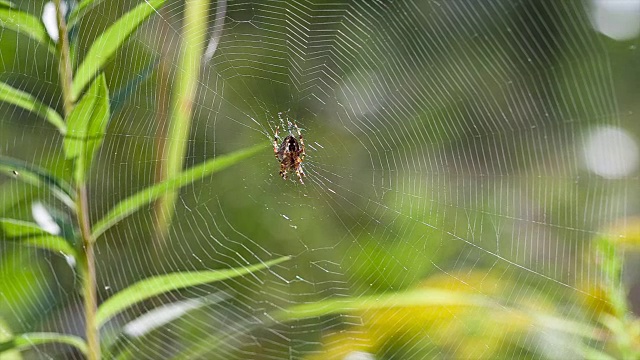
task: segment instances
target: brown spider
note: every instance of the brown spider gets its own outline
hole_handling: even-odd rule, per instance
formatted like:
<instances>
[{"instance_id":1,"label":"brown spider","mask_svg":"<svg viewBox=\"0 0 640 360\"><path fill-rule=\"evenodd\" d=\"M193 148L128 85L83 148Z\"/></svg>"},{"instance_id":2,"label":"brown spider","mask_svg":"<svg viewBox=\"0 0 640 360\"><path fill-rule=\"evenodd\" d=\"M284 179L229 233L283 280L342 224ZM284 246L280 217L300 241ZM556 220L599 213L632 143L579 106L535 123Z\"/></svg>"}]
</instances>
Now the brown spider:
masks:
<instances>
[{"instance_id":1,"label":"brown spider","mask_svg":"<svg viewBox=\"0 0 640 360\"><path fill-rule=\"evenodd\" d=\"M300 182L304 184L302 179L305 175L301 165L305 155L305 148L302 134L296 124L288 121L289 134L284 139L283 141L279 146L277 141L279 140L278 134L279 130L279 125L276 129L273 142L274 154L280 163L280 175L285 181L287 178L287 173L290 170L296 173ZM297 132L299 139L299 142L291 131L294 127Z\"/></svg>"}]
</instances>

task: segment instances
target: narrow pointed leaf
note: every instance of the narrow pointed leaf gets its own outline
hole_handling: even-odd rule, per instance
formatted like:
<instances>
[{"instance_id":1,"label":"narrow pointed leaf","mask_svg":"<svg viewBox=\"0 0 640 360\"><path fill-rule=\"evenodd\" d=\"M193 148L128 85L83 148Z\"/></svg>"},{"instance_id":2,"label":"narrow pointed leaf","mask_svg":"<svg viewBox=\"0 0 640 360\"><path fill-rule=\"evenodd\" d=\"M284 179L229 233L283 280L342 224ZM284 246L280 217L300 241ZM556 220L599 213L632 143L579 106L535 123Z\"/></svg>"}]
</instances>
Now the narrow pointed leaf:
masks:
<instances>
[{"instance_id":1,"label":"narrow pointed leaf","mask_svg":"<svg viewBox=\"0 0 640 360\"><path fill-rule=\"evenodd\" d=\"M5 234L9 237L24 237L38 235L49 235L49 233L40 227L38 224L14 219L6 218L0 218L0 225Z\"/></svg>"},{"instance_id":2,"label":"narrow pointed leaf","mask_svg":"<svg viewBox=\"0 0 640 360\"><path fill-rule=\"evenodd\" d=\"M73 28L81 18L81 17L94 7L105 0L82 0L72 11L70 15L68 20L67 25L69 29Z\"/></svg>"},{"instance_id":3,"label":"narrow pointed leaf","mask_svg":"<svg viewBox=\"0 0 640 360\"><path fill-rule=\"evenodd\" d=\"M473 295L468 293L437 289L421 289L398 293L385 294L366 297L333 299L324 301L307 303L295 306L285 310L279 314L281 319L301 319L334 314L358 312L375 309L394 308L394 307L429 306L445 305L454 306L468 306L489 307L492 305L488 298Z\"/></svg>"},{"instance_id":4,"label":"narrow pointed leaf","mask_svg":"<svg viewBox=\"0 0 640 360\"><path fill-rule=\"evenodd\" d=\"M26 333L13 337L11 340L0 342L0 354L7 351L14 350L20 350L32 347L36 345L51 343L59 343L73 346L86 355L87 353L87 346L83 339L75 336L56 333Z\"/></svg>"},{"instance_id":5,"label":"narrow pointed leaf","mask_svg":"<svg viewBox=\"0 0 640 360\"><path fill-rule=\"evenodd\" d=\"M68 129L64 144L65 156L70 159L75 159L75 167L74 178L77 183L83 183L92 161L95 154L102 142L110 116L109 101L109 94L104 73L94 80L92 85L76 106L72 111L68 118Z\"/></svg>"},{"instance_id":6,"label":"narrow pointed leaf","mask_svg":"<svg viewBox=\"0 0 640 360\"><path fill-rule=\"evenodd\" d=\"M209 271L181 272L157 276L145 279L138 282L119 292L107 300L98 308L97 316L97 320L98 327L102 325L112 317L135 304L155 296L168 292L193 286L220 281L244 275L259 271L275 265L290 259L290 257L282 257L271 261L244 267Z\"/></svg>"},{"instance_id":7,"label":"narrow pointed leaf","mask_svg":"<svg viewBox=\"0 0 640 360\"><path fill-rule=\"evenodd\" d=\"M496 300L486 296L457 291L434 288L422 288L403 292L375 295L356 298L346 298L306 303L283 310L273 315L274 318L284 321L347 313L358 313L366 311L394 308L405 308L439 306L462 306L479 308L498 313L505 310L511 314L517 314L528 320L533 324L594 340L601 340L600 331L596 328L588 324L577 322L550 314L540 313L529 309L509 308L502 305Z\"/></svg>"},{"instance_id":8,"label":"narrow pointed leaf","mask_svg":"<svg viewBox=\"0 0 640 360\"><path fill-rule=\"evenodd\" d=\"M78 99L82 91L96 74L101 71L106 64L120 47L139 26L163 4L165 0L146 0L124 15L102 33L91 46L82 62L79 66L74 77L72 89L72 93L74 100Z\"/></svg>"},{"instance_id":9,"label":"narrow pointed leaf","mask_svg":"<svg viewBox=\"0 0 640 360\"><path fill-rule=\"evenodd\" d=\"M0 82L0 100L25 109L41 116L54 126L64 135L66 132L66 126L62 117L58 112L39 101L30 94L12 87L4 83Z\"/></svg>"},{"instance_id":10,"label":"narrow pointed leaf","mask_svg":"<svg viewBox=\"0 0 640 360\"><path fill-rule=\"evenodd\" d=\"M0 218L0 225L4 234L3 239L10 240L16 240L23 244L43 249L50 250L54 252L60 252L69 256L76 256L76 252L66 240L59 236L51 234L42 229L38 224L14 219Z\"/></svg>"},{"instance_id":11,"label":"narrow pointed leaf","mask_svg":"<svg viewBox=\"0 0 640 360\"><path fill-rule=\"evenodd\" d=\"M38 236L26 238L20 241L22 244L37 248L49 250L53 252L61 254L67 257L77 258L77 253L64 238L57 236L48 234L43 236Z\"/></svg>"},{"instance_id":12,"label":"narrow pointed leaf","mask_svg":"<svg viewBox=\"0 0 640 360\"><path fill-rule=\"evenodd\" d=\"M93 239L96 239L108 229L124 218L130 215L142 207L157 199L168 191L173 191L190 184L207 176L235 164L257 152L265 149L265 145L259 145L228 154L220 156L186 170L174 177L165 180L159 183L146 188L121 201L112 208L109 213L97 222L93 228Z\"/></svg>"},{"instance_id":13,"label":"narrow pointed leaf","mask_svg":"<svg viewBox=\"0 0 640 360\"><path fill-rule=\"evenodd\" d=\"M47 47L47 49L53 53L55 53L55 46L49 37L43 24L39 19L28 13L13 9L0 6L0 27L12 30L25 35L37 41L41 44Z\"/></svg>"},{"instance_id":14,"label":"narrow pointed leaf","mask_svg":"<svg viewBox=\"0 0 640 360\"><path fill-rule=\"evenodd\" d=\"M17 159L0 156L0 171L7 175L25 183L49 189L53 194L57 198L70 208L75 210L75 204L73 200L73 190L70 185L63 180L55 177L43 169L31 165Z\"/></svg>"}]
</instances>

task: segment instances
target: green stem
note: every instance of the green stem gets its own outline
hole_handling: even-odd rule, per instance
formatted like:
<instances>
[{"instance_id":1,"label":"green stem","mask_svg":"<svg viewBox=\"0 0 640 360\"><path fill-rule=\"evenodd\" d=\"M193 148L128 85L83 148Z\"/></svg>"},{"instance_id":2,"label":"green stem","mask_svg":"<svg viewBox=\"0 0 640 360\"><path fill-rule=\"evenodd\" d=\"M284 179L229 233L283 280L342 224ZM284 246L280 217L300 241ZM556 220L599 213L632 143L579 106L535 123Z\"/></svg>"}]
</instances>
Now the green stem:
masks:
<instances>
[{"instance_id":1,"label":"green stem","mask_svg":"<svg viewBox=\"0 0 640 360\"><path fill-rule=\"evenodd\" d=\"M77 219L81 234L84 251L84 255L80 262L82 277L82 291L84 300L85 320L85 327L87 346L87 359L92 360L100 360L100 353L99 334L96 321L97 305L94 243L92 239L86 185L82 184L75 184L76 188ZM72 92L73 76L68 35L67 26L61 6L61 0L55 0L56 12L59 34L58 44L59 66L59 73L62 90L65 118L69 116L75 105Z\"/></svg>"},{"instance_id":2,"label":"green stem","mask_svg":"<svg viewBox=\"0 0 640 360\"><path fill-rule=\"evenodd\" d=\"M97 309L96 278L94 244L91 234L91 230L89 221L88 202L88 198L85 184L79 184L77 189L78 213L78 222L80 227L84 250L84 258L81 263L83 280L82 287L84 301L85 319L85 329L88 351L87 358L90 360L96 360L100 359L100 350L99 335L96 317Z\"/></svg>"},{"instance_id":3,"label":"green stem","mask_svg":"<svg viewBox=\"0 0 640 360\"><path fill-rule=\"evenodd\" d=\"M65 15L61 8L61 0L55 0L56 14L59 33L58 45L59 61L59 73L61 85L62 86L64 110L65 116L69 115L74 106L72 91L72 80L73 82L69 42L68 36L67 25L65 19Z\"/></svg>"},{"instance_id":4,"label":"green stem","mask_svg":"<svg viewBox=\"0 0 640 360\"><path fill-rule=\"evenodd\" d=\"M184 163L190 131L193 108L197 92L207 27L206 21L209 4L209 0L187 0L185 6L184 26L182 35L183 39L175 88L171 109L171 113L163 157L167 162L161 168L161 175L159 181L175 176L182 170ZM162 244L165 237L173 216L173 211L178 193L174 190L157 201L156 208L156 241Z\"/></svg>"}]
</instances>

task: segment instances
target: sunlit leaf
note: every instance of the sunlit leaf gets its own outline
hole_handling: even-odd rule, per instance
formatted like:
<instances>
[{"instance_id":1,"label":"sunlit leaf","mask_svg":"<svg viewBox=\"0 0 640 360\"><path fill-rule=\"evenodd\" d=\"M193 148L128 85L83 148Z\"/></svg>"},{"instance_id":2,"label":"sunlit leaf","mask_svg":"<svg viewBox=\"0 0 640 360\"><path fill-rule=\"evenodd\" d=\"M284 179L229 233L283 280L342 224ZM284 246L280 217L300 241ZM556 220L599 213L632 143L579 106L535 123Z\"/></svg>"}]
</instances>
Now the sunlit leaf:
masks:
<instances>
[{"instance_id":1,"label":"sunlit leaf","mask_svg":"<svg viewBox=\"0 0 640 360\"><path fill-rule=\"evenodd\" d=\"M479 308L498 313L505 310L510 314L520 316L538 325L591 339L600 339L598 330L588 325L551 315L528 310L523 310L516 308L507 308L488 297L460 291L453 291L435 288L421 288L415 290L354 298L344 298L301 304L281 311L274 315L275 319L288 320L294 320L346 313L360 313L365 311L395 308L399 309L405 308L441 306L462 306Z\"/></svg>"},{"instance_id":2,"label":"sunlit leaf","mask_svg":"<svg viewBox=\"0 0 640 360\"><path fill-rule=\"evenodd\" d=\"M0 170L8 176L12 177L19 181L25 182L37 186L42 186L52 191L53 195L70 208L74 209L75 205L73 199L74 192L70 185L63 180L55 177L43 169L37 167L26 163L21 160L0 156Z\"/></svg>"},{"instance_id":3,"label":"sunlit leaf","mask_svg":"<svg viewBox=\"0 0 640 360\"><path fill-rule=\"evenodd\" d=\"M96 74L102 69L115 53L118 49L141 24L163 4L165 0L149 0L141 3L119 19L99 36L91 46L82 62L79 66L74 76L72 91L74 100L78 99L82 91Z\"/></svg>"},{"instance_id":4,"label":"sunlit leaf","mask_svg":"<svg viewBox=\"0 0 640 360\"><path fill-rule=\"evenodd\" d=\"M68 131L64 143L65 156L70 159L75 159L75 165L74 178L77 183L82 183L91 165L92 160L95 154L102 142L110 116L109 101L109 94L104 73L93 82L93 84L72 111L68 118Z\"/></svg>"},{"instance_id":5,"label":"sunlit leaf","mask_svg":"<svg viewBox=\"0 0 640 360\"><path fill-rule=\"evenodd\" d=\"M208 271L180 272L156 276L142 280L124 289L105 301L99 308L97 314L97 322L99 326L103 325L109 319L120 312L139 302L164 293L184 288L228 279L252 273L275 265L290 259L290 257L282 257L277 259L254 265L238 268Z\"/></svg>"},{"instance_id":6,"label":"sunlit leaf","mask_svg":"<svg viewBox=\"0 0 640 360\"><path fill-rule=\"evenodd\" d=\"M14 88L4 83L0 82L0 100L14 105L35 113L41 116L53 125L64 135L66 132L66 126L60 114L53 109L39 101L30 94Z\"/></svg>"},{"instance_id":7,"label":"sunlit leaf","mask_svg":"<svg viewBox=\"0 0 640 360\"><path fill-rule=\"evenodd\" d=\"M87 355L87 347L85 342L82 338L75 336L56 333L26 333L13 337L11 340L0 342L0 354L7 351L14 350L20 350L32 347L36 345L51 343L58 343L70 345L76 348L84 354Z\"/></svg>"},{"instance_id":8,"label":"sunlit leaf","mask_svg":"<svg viewBox=\"0 0 640 360\"><path fill-rule=\"evenodd\" d=\"M398 293L393 293L367 297L351 298L343 298L325 301L307 303L287 309L281 314L282 318L291 319L300 319L334 314L355 312L376 309L398 307L447 305L456 306L489 306L491 302L486 298L463 292L451 291L439 289L421 289Z\"/></svg>"},{"instance_id":9,"label":"sunlit leaf","mask_svg":"<svg viewBox=\"0 0 640 360\"><path fill-rule=\"evenodd\" d=\"M174 177L165 180L159 183L146 188L131 196L121 201L112 208L109 213L97 222L93 228L93 233L92 237L96 239L108 229L122 219L133 213L145 205L155 200L167 192L175 190L194 182L237 163L259 151L264 150L265 145L259 145L217 157L186 170Z\"/></svg>"},{"instance_id":10,"label":"sunlit leaf","mask_svg":"<svg viewBox=\"0 0 640 360\"><path fill-rule=\"evenodd\" d=\"M37 41L48 48L51 52L55 53L55 47L50 39L42 22L37 18L27 13L18 10L2 7L0 7L0 27L12 30L25 35Z\"/></svg>"}]
</instances>

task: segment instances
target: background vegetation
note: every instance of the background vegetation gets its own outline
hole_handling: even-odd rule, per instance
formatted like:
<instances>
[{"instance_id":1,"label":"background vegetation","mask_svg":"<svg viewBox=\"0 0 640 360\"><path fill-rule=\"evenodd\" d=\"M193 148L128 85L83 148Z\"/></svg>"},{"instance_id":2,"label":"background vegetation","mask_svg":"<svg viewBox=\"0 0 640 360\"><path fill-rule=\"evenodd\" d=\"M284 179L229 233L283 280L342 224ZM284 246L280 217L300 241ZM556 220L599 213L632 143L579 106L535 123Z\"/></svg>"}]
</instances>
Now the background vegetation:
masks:
<instances>
[{"instance_id":1,"label":"background vegetation","mask_svg":"<svg viewBox=\"0 0 640 360\"><path fill-rule=\"evenodd\" d=\"M149 0L141 2L86 0L70 3L67 13L60 1L0 2L0 221L0 358L334 358L338 359L479 358L639 358L640 340L637 253L640 237L638 169L614 178L596 174L585 165L584 145L597 129L621 129L637 140L638 56L637 37L617 42L598 33L591 20L593 3L575 1L469 2L285 2ZM305 184L282 180L270 146L276 126L287 132L278 114L301 125L307 146ZM41 19L52 8L59 37L54 40ZM605 153L609 162L618 161L617 152Z\"/></svg>"}]
</instances>

